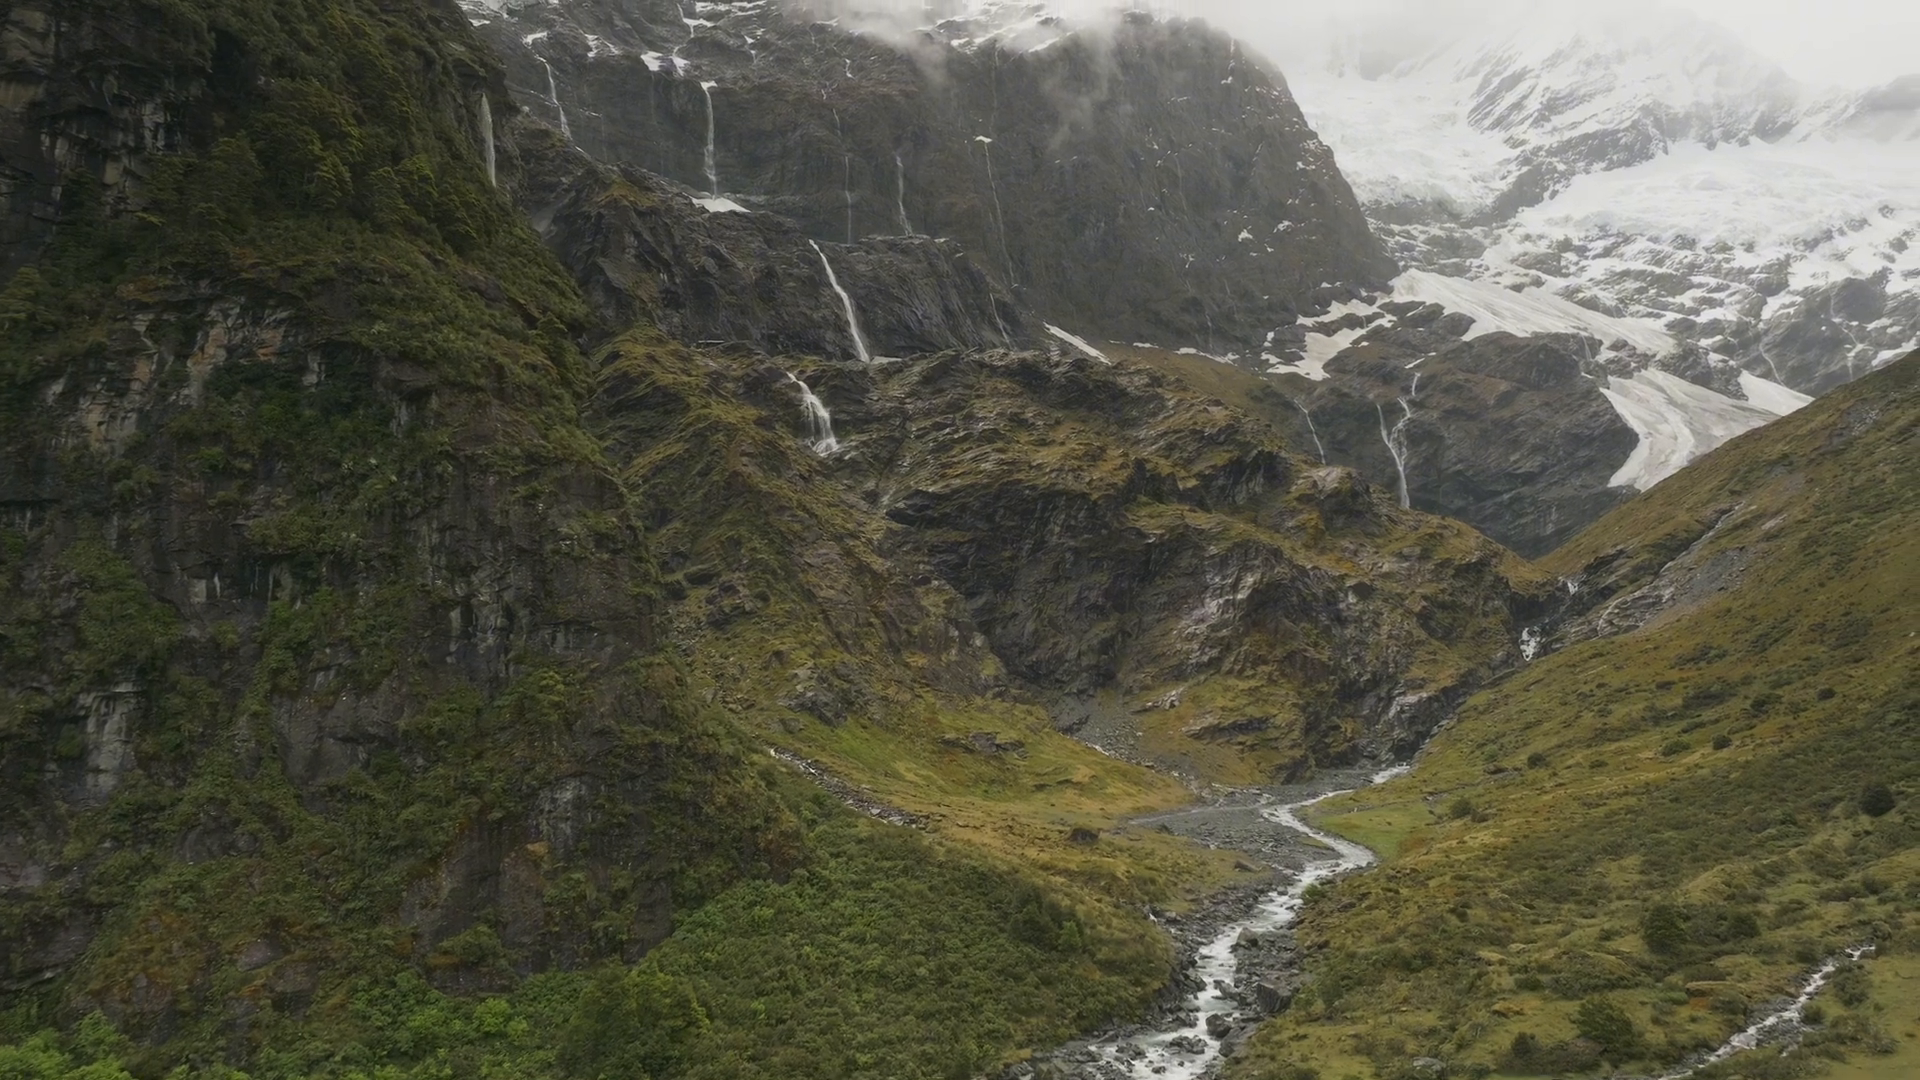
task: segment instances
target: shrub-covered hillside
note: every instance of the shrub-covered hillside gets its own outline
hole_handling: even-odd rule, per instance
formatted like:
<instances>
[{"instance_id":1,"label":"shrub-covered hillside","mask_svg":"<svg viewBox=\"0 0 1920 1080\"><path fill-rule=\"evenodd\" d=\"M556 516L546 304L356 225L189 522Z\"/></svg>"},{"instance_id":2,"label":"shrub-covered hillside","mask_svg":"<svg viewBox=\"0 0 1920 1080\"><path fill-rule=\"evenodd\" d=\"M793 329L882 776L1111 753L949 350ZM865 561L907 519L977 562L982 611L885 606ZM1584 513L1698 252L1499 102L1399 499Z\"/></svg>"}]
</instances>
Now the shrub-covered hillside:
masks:
<instances>
[{"instance_id":1,"label":"shrub-covered hillside","mask_svg":"<svg viewBox=\"0 0 1920 1080\"><path fill-rule=\"evenodd\" d=\"M1762 1051L1715 1066L1701 1077L1811 1076L1830 1061L1854 1059L1860 1075L1905 1075L1893 1061L1913 1062L1914 999L1899 989L1920 947L1920 501L1920 356L1897 363L1767 428L1741 438L1604 519L1550 560L1585 597L1556 635L1567 646L1475 697L1431 747L1414 776L1329 809L1330 824L1395 856L1380 871L1340 883L1304 920L1315 980L1308 998L1259 1037L1239 1076L1282 1076L1302 1064L1329 1076L1396 1075L1413 1057L1434 1056L1470 1074L1569 1076L1665 1068L1722 1041L1826 958L1872 943L1880 958L1841 973L1799 1052Z\"/></svg>"},{"instance_id":2,"label":"shrub-covered hillside","mask_svg":"<svg viewBox=\"0 0 1920 1080\"><path fill-rule=\"evenodd\" d=\"M2 108L9 163L24 164L8 205L39 225L10 231L0 318L0 1035L0 1075L377 1076L789 1076L801 1033L834 1046L816 1075L939 1076L1137 1009L1167 975L1168 948L1135 909L954 842L867 824L775 763L752 734L690 686L634 481L605 448L606 411L588 344L601 335L567 278L492 184L492 129L512 112L494 64L452 4L429 0L48 0L10 5L8 50L21 91Z\"/></svg>"}]
</instances>

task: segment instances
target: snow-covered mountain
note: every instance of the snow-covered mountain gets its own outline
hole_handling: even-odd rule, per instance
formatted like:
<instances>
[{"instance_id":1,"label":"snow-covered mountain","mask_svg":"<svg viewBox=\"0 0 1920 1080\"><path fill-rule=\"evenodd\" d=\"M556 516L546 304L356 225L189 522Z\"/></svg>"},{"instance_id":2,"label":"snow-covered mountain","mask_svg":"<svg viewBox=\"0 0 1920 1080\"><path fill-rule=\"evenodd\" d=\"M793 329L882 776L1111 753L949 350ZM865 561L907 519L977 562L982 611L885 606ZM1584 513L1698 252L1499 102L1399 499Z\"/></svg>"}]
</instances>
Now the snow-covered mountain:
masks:
<instances>
[{"instance_id":1,"label":"snow-covered mountain","mask_svg":"<svg viewBox=\"0 0 1920 1080\"><path fill-rule=\"evenodd\" d=\"M1410 267L1563 297L1607 315L1651 320L1680 343L1662 365L1737 395L1737 369L1813 394L1849 380L1920 345L1920 76L1861 93L1803 86L1724 29L1673 9L1610 6L1570 24L1561 16L1503 25L1476 24L1445 44L1396 49L1365 32L1333 37L1286 59L1289 82L1399 261Z\"/></svg>"}]
</instances>

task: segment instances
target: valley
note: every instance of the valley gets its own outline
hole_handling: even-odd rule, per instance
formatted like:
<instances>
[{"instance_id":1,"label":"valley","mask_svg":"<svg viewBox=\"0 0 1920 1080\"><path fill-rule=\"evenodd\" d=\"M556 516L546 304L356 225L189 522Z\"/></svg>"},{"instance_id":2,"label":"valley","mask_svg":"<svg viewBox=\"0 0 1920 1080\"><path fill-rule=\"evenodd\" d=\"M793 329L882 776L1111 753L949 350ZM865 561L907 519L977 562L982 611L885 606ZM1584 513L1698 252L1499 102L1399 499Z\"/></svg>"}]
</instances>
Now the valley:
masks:
<instances>
[{"instance_id":1,"label":"valley","mask_svg":"<svg viewBox=\"0 0 1920 1080\"><path fill-rule=\"evenodd\" d=\"M1506 48L1468 103L1469 45L1376 67L1318 67L1179 13L1058 11L1036 2L891 4L605 0L19 0L0 11L0 259L0 1076L34 1080L1430 1080L1501 1077L1787 1080L1905 1075L1920 924L1916 431L1920 386L1898 158L1914 134L1900 93L1821 98L1754 66L1710 32L1568 56L1553 40ZM1819 137L1871 158L1806 202L1845 226L1782 255L1771 218L1711 239L1627 211L1687 211L1666 186L1750 151L1763 174ZM1758 109L1685 111L1622 91L1705 51L1753 77L1715 84ZM1410 90L1472 117L1438 149L1377 117ZM1435 161L1489 160L1410 192L1382 173L1381 138Z\"/></svg>"}]
</instances>

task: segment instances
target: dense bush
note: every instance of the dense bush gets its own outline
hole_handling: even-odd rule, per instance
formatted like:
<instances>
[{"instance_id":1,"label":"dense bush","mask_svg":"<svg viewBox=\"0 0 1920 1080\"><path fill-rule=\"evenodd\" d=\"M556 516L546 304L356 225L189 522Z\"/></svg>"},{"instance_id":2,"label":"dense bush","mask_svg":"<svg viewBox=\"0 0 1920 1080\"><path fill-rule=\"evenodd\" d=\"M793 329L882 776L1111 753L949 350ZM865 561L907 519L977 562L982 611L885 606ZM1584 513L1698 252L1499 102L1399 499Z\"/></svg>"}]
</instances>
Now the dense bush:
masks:
<instances>
[{"instance_id":1,"label":"dense bush","mask_svg":"<svg viewBox=\"0 0 1920 1080\"><path fill-rule=\"evenodd\" d=\"M1581 1036L1593 1042L1609 1055L1630 1056L1637 1052L1641 1045L1640 1032L1632 1020L1618 1004L1608 998L1596 997L1584 1001L1574 1015L1574 1023Z\"/></svg>"}]
</instances>

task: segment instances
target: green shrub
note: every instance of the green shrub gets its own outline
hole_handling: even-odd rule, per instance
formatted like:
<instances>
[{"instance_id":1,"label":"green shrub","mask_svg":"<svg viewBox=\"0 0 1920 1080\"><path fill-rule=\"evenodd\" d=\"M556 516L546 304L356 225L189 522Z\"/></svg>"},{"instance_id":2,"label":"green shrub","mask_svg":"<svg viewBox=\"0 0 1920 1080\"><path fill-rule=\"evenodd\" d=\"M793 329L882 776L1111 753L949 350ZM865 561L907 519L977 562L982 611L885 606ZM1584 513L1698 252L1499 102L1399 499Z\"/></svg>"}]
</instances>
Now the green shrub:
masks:
<instances>
[{"instance_id":1,"label":"green shrub","mask_svg":"<svg viewBox=\"0 0 1920 1080\"><path fill-rule=\"evenodd\" d=\"M1875 782L1864 785L1858 800L1861 811L1870 817L1878 818L1890 813L1896 806L1896 799L1890 786L1884 783Z\"/></svg>"},{"instance_id":2,"label":"green shrub","mask_svg":"<svg viewBox=\"0 0 1920 1080\"><path fill-rule=\"evenodd\" d=\"M658 972L607 967L598 972L559 1039L559 1061L568 1074L586 1080L602 1077L620 1077L635 1080L676 1075L690 1044L708 1029L708 1019L686 982Z\"/></svg>"},{"instance_id":3,"label":"green shrub","mask_svg":"<svg viewBox=\"0 0 1920 1080\"><path fill-rule=\"evenodd\" d=\"M1648 910L1642 920L1641 935L1649 950L1657 954L1670 956L1682 953L1690 943L1691 937L1687 913L1675 904L1658 904Z\"/></svg>"},{"instance_id":4,"label":"green shrub","mask_svg":"<svg viewBox=\"0 0 1920 1080\"><path fill-rule=\"evenodd\" d=\"M1574 1019L1575 1026L1582 1037L1591 1041L1608 1054L1626 1056L1634 1054L1641 1045L1640 1033L1630 1017L1619 1005L1607 998L1597 997L1585 1000L1576 1012Z\"/></svg>"}]
</instances>

